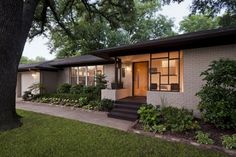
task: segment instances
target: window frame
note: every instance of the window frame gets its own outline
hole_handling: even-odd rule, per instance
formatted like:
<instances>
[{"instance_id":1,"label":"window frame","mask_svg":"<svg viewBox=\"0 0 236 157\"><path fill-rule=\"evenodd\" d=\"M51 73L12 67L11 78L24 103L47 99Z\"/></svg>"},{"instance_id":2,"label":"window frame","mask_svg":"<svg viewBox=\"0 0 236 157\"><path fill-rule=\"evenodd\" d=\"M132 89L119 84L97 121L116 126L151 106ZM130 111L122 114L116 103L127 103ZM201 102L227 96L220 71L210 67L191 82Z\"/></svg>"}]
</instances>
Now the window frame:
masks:
<instances>
[{"instance_id":1,"label":"window frame","mask_svg":"<svg viewBox=\"0 0 236 157\"><path fill-rule=\"evenodd\" d=\"M156 57L152 58L153 54L158 54L156 53L150 53L150 71L149 69L150 78L149 76L150 80L149 79L150 83L149 88L150 91L167 92L181 92L181 71L180 67L181 63L181 50L177 50L179 51L175 51L161 52L162 53L167 53L167 57ZM176 60L178 61L177 65L178 63L178 74L177 72L178 78L178 83L177 83L179 87L178 86L178 90L161 90L161 86L164 85L166 85L171 86L170 79L171 76L174 76L172 75L170 75L170 61L172 60ZM168 74L166 75L162 75L166 77L167 75L168 79L167 84L162 84L161 81L161 72L157 72L153 73L152 70L152 64L154 60L163 60L161 59L166 59L168 62ZM154 75L155 74L160 76L158 76L159 78L159 84L157 85L157 89L151 89L152 81L152 75ZM172 52L178 52L178 57L176 58L177 57L173 58L170 58L170 53Z\"/></svg>"}]
</instances>

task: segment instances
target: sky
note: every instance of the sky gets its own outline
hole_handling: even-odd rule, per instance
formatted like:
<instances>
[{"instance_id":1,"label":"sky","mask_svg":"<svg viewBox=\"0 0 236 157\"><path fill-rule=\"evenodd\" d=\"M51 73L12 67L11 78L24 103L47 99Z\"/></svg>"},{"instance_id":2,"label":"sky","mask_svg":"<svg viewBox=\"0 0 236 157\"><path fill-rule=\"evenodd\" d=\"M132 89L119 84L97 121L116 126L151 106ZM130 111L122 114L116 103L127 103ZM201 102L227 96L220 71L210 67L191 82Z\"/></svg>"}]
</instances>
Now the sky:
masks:
<instances>
[{"instance_id":1,"label":"sky","mask_svg":"<svg viewBox=\"0 0 236 157\"><path fill-rule=\"evenodd\" d=\"M48 60L54 59L56 55L48 53L51 51L48 48L47 43L49 42L47 38L43 37L37 37L32 40L34 41L28 42L26 44L23 52L23 56L27 56L29 58L36 58L37 56L41 56L47 59ZM189 15L190 11L190 5L192 1L193 0L185 0L185 1L179 4L177 3L172 3L169 5L164 6L162 7L162 11L160 11L160 14L168 16L169 18L173 18L175 22L176 27L175 30L178 30L178 26L180 21L186 16Z\"/></svg>"}]
</instances>

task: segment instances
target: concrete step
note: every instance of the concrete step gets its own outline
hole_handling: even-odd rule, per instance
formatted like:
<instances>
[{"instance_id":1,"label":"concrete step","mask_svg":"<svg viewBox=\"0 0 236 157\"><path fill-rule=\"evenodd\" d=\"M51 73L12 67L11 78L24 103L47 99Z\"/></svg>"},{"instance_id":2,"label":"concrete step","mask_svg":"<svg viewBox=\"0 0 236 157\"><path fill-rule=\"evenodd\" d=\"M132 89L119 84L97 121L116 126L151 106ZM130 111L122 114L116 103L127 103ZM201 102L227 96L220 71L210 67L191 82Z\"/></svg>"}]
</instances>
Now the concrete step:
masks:
<instances>
[{"instance_id":1,"label":"concrete step","mask_svg":"<svg viewBox=\"0 0 236 157\"><path fill-rule=\"evenodd\" d=\"M116 112L124 113L133 114L137 114L137 109L123 108L115 108L111 111Z\"/></svg>"},{"instance_id":2,"label":"concrete step","mask_svg":"<svg viewBox=\"0 0 236 157\"><path fill-rule=\"evenodd\" d=\"M140 106L141 105L133 104L125 104L119 103L115 103L114 106L114 108L120 108L129 109L133 109L138 110Z\"/></svg>"},{"instance_id":3,"label":"concrete step","mask_svg":"<svg viewBox=\"0 0 236 157\"><path fill-rule=\"evenodd\" d=\"M111 111L111 112L108 113L108 117L113 118L121 119L126 120L133 121L137 120L138 116L137 114L124 113Z\"/></svg>"}]
</instances>

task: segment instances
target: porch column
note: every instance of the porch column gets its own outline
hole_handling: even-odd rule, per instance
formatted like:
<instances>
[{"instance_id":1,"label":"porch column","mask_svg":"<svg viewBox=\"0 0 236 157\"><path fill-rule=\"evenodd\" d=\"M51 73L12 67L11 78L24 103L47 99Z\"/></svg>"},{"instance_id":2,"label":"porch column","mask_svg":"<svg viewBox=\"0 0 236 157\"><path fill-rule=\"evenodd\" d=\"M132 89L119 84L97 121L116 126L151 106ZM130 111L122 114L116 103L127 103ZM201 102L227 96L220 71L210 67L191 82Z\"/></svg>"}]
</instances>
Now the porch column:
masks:
<instances>
[{"instance_id":1,"label":"porch column","mask_svg":"<svg viewBox=\"0 0 236 157\"><path fill-rule=\"evenodd\" d=\"M121 59L120 59L116 57L115 58L115 83L117 87L119 83L120 85L121 83L121 70L120 71L120 78L118 77L119 73L119 71L117 70L121 69L121 64Z\"/></svg>"}]
</instances>

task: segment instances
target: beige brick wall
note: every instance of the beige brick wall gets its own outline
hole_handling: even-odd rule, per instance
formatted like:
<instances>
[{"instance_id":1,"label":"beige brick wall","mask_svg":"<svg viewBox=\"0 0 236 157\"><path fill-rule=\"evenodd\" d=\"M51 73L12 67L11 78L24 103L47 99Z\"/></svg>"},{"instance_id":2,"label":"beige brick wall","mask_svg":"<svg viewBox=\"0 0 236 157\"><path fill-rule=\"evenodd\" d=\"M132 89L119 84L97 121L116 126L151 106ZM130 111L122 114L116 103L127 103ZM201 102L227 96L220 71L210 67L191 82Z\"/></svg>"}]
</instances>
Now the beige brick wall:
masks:
<instances>
[{"instance_id":1,"label":"beige brick wall","mask_svg":"<svg viewBox=\"0 0 236 157\"><path fill-rule=\"evenodd\" d=\"M179 107L185 107L185 108L194 110L196 115L200 112L197 111L197 106L199 102L199 99L195 95L200 89L204 82L203 82L201 77L200 76L201 72L207 69L209 64L214 60L217 60L221 58L225 58L236 59L236 44L232 45L229 45L212 47L193 49L183 50L183 58L184 56L183 62L184 66L183 73L184 78L183 81L183 92L178 93L174 92L164 92L148 91L147 98L147 103L150 103L154 105L171 105Z\"/></svg>"},{"instance_id":2,"label":"beige brick wall","mask_svg":"<svg viewBox=\"0 0 236 157\"><path fill-rule=\"evenodd\" d=\"M115 69L114 64L106 64L108 65L104 65L104 73L106 77L107 82L108 80L107 86L108 84L107 88L111 88L111 83L114 82L115 78Z\"/></svg>"}]
</instances>

